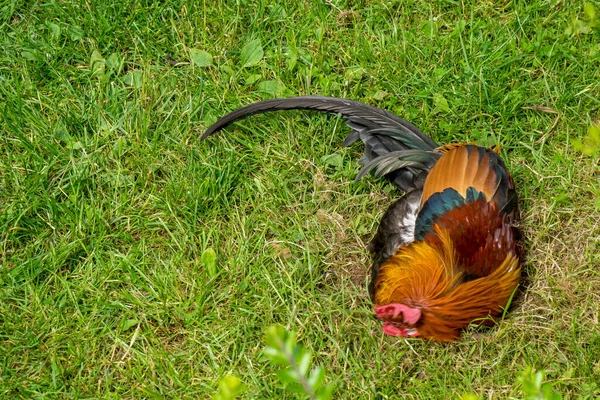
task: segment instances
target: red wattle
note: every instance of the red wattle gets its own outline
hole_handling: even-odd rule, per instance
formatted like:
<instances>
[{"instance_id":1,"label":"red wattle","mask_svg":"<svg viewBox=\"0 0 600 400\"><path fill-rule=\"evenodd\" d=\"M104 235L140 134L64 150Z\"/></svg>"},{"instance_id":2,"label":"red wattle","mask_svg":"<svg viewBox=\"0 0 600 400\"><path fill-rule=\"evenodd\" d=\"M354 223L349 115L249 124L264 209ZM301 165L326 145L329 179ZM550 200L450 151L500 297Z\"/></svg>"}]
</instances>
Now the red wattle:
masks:
<instances>
[{"instance_id":1,"label":"red wattle","mask_svg":"<svg viewBox=\"0 0 600 400\"><path fill-rule=\"evenodd\" d=\"M385 322L382 327L383 331L387 334L393 336L398 336L407 337L406 331L408 330L404 329L400 329L390 324L389 322Z\"/></svg>"}]
</instances>

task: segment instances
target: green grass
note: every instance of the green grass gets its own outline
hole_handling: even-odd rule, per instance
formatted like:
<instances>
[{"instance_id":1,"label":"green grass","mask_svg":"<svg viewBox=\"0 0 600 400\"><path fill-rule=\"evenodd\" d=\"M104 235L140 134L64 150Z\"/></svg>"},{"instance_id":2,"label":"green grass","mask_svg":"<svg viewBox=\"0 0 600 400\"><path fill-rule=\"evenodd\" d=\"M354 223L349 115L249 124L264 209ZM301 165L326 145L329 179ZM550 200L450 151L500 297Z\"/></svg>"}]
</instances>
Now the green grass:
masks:
<instances>
[{"instance_id":1,"label":"green grass","mask_svg":"<svg viewBox=\"0 0 600 400\"><path fill-rule=\"evenodd\" d=\"M233 373L249 386L245 398L283 398L273 367L261 357L265 329L275 322L294 330L337 386L337 398L454 398L469 391L494 400L520 396L515 380L528 365L544 370L567 399L600 397L600 294L600 165L597 157L585 157L572 147L572 138L583 138L589 125L600 121L600 31L586 28L583 3L558 1L494 2L343 0L316 2L293 0L274 6L265 1L64 1L6 1L0 4L0 326L0 395L9 398L210 398L223 376ZM505 321L490 329L469 329L459 343L446 345L385 337L373 316L366 290L368 259L365 247L386 207L398 194L382 181L353 182L361 147L340 148L348 128L338 119L301 111L249 118L206 142L197 140L205 128L223 114L263 98L319 93L365 101L409 119L440 143L471 141L484 145L499 143L521 194L524 233L527 239L526 282ZM265 52L255 65L243 67L241 49L256 38ZM201 252L210 247L217 252L218 273L211 277L201 261ZM189 62L196 49L212 55L211 67ZM554 130L555 114L524 108L545 105L560 113ZM339 153L341 164L329 165L322 157Z\"/></svg>"}]
</instances>

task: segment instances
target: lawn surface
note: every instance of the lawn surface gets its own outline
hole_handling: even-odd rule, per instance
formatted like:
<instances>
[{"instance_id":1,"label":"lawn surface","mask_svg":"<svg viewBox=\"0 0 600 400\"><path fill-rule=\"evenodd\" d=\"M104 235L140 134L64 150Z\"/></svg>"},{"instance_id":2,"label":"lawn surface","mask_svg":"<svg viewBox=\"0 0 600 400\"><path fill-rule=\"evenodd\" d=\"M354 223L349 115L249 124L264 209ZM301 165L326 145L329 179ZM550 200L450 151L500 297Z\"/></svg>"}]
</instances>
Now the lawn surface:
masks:
<instances>
[{"instance_id":1,"label":"lawn surface","mask_svg":"<svg viewBox=\"0 0 600 400\"><path fill-rule=\"evenodd\" d=\"M581 2L532 0L520 2L338 0L269 2L260 0L66 1L4 1L0 6L0 398L209 398L224 375L233 373L249 386L244 398L293 398L280 388L272 366L261 357L265 329L276 322L298 332L298 338L326 368L328 382L337 382L336 398L365 399L401 398L450 399L471 391L486 399L519 398L516 377L528 365L544 370L567 399L600 397L600 197L598 156L588 157L575 150L572 139L583 138L589 126L600 121L600 31L594 30ZM483 145L498 144L519 188L527 252L525 285L505 320L490 329L469 328L459 343L446 345L385 337L373 315L366 288L369 261L365 247L387 205L400 195L387 184L369 178L353 183L362 146L340 147L349 129L338 118L310 112L286 112L250 118L201 143L202 131L226 112L262 99L306 94L327 95L365 101L410 120L439 143L472 142ZM200 260L207 247L217 252L217 273L213 274Z\"/></svg>"}]
</instances>

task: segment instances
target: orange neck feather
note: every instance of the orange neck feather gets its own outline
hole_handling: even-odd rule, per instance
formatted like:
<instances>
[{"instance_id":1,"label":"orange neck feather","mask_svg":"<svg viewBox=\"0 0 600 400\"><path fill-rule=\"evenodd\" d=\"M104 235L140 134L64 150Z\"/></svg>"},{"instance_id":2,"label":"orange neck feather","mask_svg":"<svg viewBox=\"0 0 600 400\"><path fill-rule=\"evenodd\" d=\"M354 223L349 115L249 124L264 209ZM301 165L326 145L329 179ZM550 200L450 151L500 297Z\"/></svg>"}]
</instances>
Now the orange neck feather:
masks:
<instances>
[{"instance_id":1,"label":"orange neck feather","mask_svg":"<svg viewBox=\"0 0 600 400\"><path fill-rule=\"evenodd\" d=\"M400 303L415 306L425 306L432 300L443 296L459 284L463 275L457 267L453 246L447 231L439 229L440 247L433 246L426 242L414 242L408 246L401 248L399 252L393 256L381 267L376 284L375 302L379 305L394 303Z\"/></svg>"},{"instance_id":2,"label":"orange neck feather","mask_svg":"<svg viewBox=\"0 0 600 400\"><path fill-rule=\"evenodd\" d=\"M476 320L499 316L518 283L520 275L519 261L516 255L509 252L505 258L489 275L465 282L465 276L460 266L450 237L447 231L435 226L440 242L433 246L425 242L417 242L403 248L382 266L376 285L375 301L377 305L397 303L421 309L423 316L417 327L419 335L440 341L454 341L460 334L460 330Z\"/></svg>"}]
</instances>

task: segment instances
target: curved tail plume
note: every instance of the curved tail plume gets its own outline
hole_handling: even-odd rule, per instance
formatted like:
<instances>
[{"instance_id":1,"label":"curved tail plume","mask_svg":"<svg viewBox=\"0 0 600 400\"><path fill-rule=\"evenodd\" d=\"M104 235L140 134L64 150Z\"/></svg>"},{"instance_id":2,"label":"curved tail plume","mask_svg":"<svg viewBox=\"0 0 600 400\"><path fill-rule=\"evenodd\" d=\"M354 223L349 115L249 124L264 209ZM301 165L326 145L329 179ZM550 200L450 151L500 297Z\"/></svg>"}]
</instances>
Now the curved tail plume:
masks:
<instances>
[{"instance_id":1,"label":"curved tail plume","mask_svg":"<svg viewBox=\"0 0 600 400\"><path fill-rule=\"evenodd\" d=\"M439 146L411 123L382 109L356 101L322 96L302 96L291 98L272 99L248 105L225 115L207 129L201 138L204 139L238 120L252 115L274 111L291 110L311 110L341 115L352 130L343 143L345 147L361 139L365 147L365 154L360 161L365 166L356 178L359 178L375 169L375 176L384 176L396 186L405 191L421 188L427 172L441 155L433 150Z\"/></svg>"}]
</instances>

